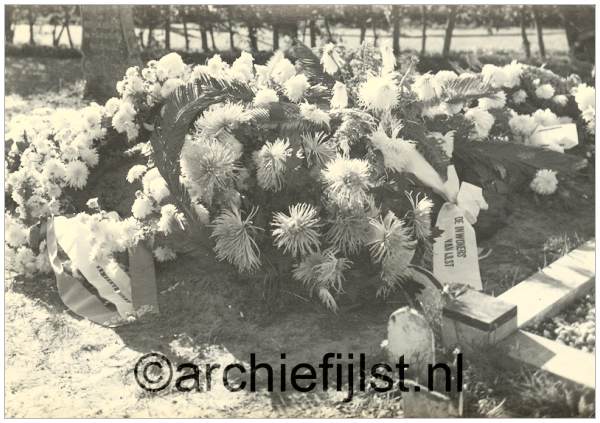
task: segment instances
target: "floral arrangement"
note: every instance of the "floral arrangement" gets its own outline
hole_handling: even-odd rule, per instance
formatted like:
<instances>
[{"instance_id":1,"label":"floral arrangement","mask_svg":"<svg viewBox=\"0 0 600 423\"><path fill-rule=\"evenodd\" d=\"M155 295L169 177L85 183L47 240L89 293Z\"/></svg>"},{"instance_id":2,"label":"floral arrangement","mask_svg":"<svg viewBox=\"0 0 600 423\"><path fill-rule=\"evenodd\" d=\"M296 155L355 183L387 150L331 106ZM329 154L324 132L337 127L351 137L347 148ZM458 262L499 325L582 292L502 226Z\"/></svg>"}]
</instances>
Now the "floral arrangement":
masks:
<instances>
[{"instance_id":1,"label":"floral arrangement","mask_svg":"<svg viewBox=\"0 0 600 423\"><path fill-rule=\"evenodd\" d=\"M446 170L454 158L493 171L516 164L523 171L522 151L540 159L526 167L531 189L544 196L557 190L556 172L568 172L574 162L569 156L530 144L530 136L536 127L576 121L594 133L594 91L573 77L565 80L545 70L513 63L504 67L485 65L479 73L442 71L435 74L416 75L412 66L400 70L389 48L375 49L366 45L351 53L327 44L320 57L299 43L286 53L279 51L264 65L255 65L253 57L245 52L229 66L217 54L203 65L187 65L173 52L141 69L131 67L116 87L120 97L111 99L103 106L93 104L79 111L61 111L28 119L16 115L5 136L11 142L7 167L7 188L15 207L6 215L9 268L24 275L48 270L44 241L31 240L31 230L40 220L65 211L65 191L85 188L89 172L99 161L97 147L120 134L133 144L129 152L146 156L147 163L133 166L125 179L140 188L132 199L131 216L123 218L101 210L93 199L88 205L93 214L78 215L98 233L94 260L114 260L114 255L143 238L152 242L157 261L175 260L177 247L170 239L184 233L213 249L217 260L226 261L243 274L263 274L274 270L280 275L289 275L333 310L354 267L378 276L377 294L385 295L396 289L406 290L410 269L427 262L431 253L434 198L444 197ZM574 117L555 113L575 104L579 113ZM540 108L529 111L524 105L533 97ZM539 164L552 163L553 169L543 169Z\"/></svg>"}]
</instances>

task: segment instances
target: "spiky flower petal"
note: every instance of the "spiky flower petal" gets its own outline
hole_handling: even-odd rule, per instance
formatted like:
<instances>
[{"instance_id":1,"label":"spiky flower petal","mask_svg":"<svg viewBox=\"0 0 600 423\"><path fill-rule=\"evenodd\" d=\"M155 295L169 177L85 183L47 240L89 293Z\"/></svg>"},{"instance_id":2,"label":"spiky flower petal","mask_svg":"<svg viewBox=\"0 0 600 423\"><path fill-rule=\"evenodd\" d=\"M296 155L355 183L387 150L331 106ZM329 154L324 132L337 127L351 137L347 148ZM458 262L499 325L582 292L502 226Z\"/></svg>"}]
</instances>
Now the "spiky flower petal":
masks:
<instances>
[{"instance_id":1,"label":"spiky flower petal","mask_svg":"<svg viewBox=\"0 0 600 423\"><path fill-rule=\"evenodd\" d=\"M268 142L256 153L254 158L257 168L257 177L259 186L265 190L278 191L283 187L283 179L286 169L286 161L292 152L288 140L283 140L278 138L273 142Z\"/></svg>"},{"instance_id":2,"label":"spiky flower petal","mask_svg":"<svg viewBox=\"0 0 600 423\"><path fill-rule=\"evenodd\" d=\"M390 73L379 76L369 76L366 81L359 88L359 98L363 106L369 110L380 111L385 111L393 109L398 104L399 94L399 89L391 73Z\"/></svg>"},{"instance_id":3,"label":"spiky flower petal","mask_svg":"<svg viewBox=\"0 0 600 423\"><path fill-rule=\"evenodd\" d=\"M327 239L329 243L342 252L346 254L354 254L358 253L361 247L365 242L367 238L369 230L369 220L364 210L341 210L336 213L335 217L331 222L331 226L326 234Z\"/></svg>"},{"instance_id":4,"label":"spiky flower petal","mask_svg":"<svg viewBox=\"0 0 600 423\"><path fill-rule=\"evenodd\" d=\"M279 248L283 248L285 253L290 252L293 256L310 254L319 249L320 243L319 238L320 234L318 230L320 226L316 209L311 205L304 203L300 203L289 207L289 216L281 212L275 214L271 225L275 227L272 233L275 239L275 245Z\"/></svg>"},{"instance_id":5,"label":"spiky flower petal","mask_svg":"<svg viewBox=\"0 0 600 423\"><path fill-rule=\"evenodd\" d=\"M212 138L217 136L222 131L230 131L235 128L240 124L245 122L249 119L249 115L244 112L244 105L226 102L214 105L204 112L200 118L196 121L195 126L196 130L201 133L206 138Z\"/></svg>"},{"instance_id":6,"label":"spiky flower petal","mask_svg":"<svg viewBox=\"0 0 600 423\"><path fill-rule=\"evenodd\" d=\"M213 223L214 228L211 237L216 239L214 250L217 254L217 260L225 260L237 267L240 272L246 271L251 272L255 270L260 266L259 249L254 237L259 228L253 225L252 219L256 216L258 209L253 209L244 220L238 208L230 210L225 210L217 217Z\"/></svg>"},{"instance_id":7,"label":"spiky flower petal","mask_svg":"<svg viewBox=\"0 0 600 423\"><path fill-rule=\"evenodd\" d=\"M385 218L373 219L370 220L371 229L368 242L367 242L370 247L371 256L376 263L380 263L385 259L410 246L412 248L415 242L410 239L410 229L405 226L403 221L397 218L393 211L388 211Z\"/></svg>"},{"instance_id":8,"label":"spiky flower petal","mask_svg":"<svg viewBox=\"0 0 600 423\"><path fill-rule=\"evenodd\" d=\"M190 192L198 199L202 198L206 203L210 205L216 190L225 190L232 185L239 170L236 160L236 154L229 146L216 140L207 141L199 138L197 138L189 142L186 142L182 150L180 163L183 178Z\"/></svg>"},{"instance_id":9,"label":"spiky flower petal","mask_svg":"<svg viewBox=\"0 0 600 423\"><path fill-rule=\"evenodd\" d=\"M363 205L368 196L368 189L373 185L369 179L370 175L370 165L366 160L358 159L349 159L339 156L327 163L327 167L322 172L323 179L329 196L336 204L343 208L350 208Z\"/></svg>"},{"instance_id":10,"label":"spiky flower petal","mask_svg":"<svg viewBox=\"0 0 600 423\"><path fill-rule=\"evenodd\" d=\"M431 235L431 210L433 206L433 202L424 194L420 199L418 192L414 199L410 193L405 193L411 205L412 209L407 215L409 223L413 225L412 226L416 240L428 240Z\"/></svg>"},{"instance_id":11,"label":"spiky flower petal","mask_svg":"<svg viewBox=\"0 0 600 423\"><path fill-rule=\"evenodd\" d=\"M304 150L304 154L307 160L309 166L315 165L321 167L335 157L335 146L326 140L326 134L322 132L319 132L315 134L302 134L302 143Z\"/></svg>"}]
</instances>

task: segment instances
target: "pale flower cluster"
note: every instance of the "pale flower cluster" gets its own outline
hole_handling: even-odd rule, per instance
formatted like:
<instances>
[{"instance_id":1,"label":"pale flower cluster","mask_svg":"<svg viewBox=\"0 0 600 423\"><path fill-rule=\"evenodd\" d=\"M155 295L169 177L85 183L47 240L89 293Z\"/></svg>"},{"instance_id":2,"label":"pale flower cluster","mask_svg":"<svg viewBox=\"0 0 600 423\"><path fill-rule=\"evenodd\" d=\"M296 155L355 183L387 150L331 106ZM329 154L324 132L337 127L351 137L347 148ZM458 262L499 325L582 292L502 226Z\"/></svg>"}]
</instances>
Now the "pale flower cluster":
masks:
<instances>
[{"instance_id":1,"label":"pale flower cluster","mask_svg":"<svg viewBox=\"0 0 600 423\"><path fill-rule=\"evenodd\" d=\"M558 180L556 176L556 172L552 170L546 169L541 169L537 171L535 176L530 185L531 189L535 192L540 195L550 195L557 191L558 184Z\"/></svg>"},{"instance_id":2,"label":"pale flower cluster","mask_svg":"<svg viewBox=\"0 0 600 423\"><path fill-rule=\"evenodd\" d=\"M586 122L588 129L591 133L595 133L595 88L585 84L581 84L573 89L573 94L576 102L581 113L582 119Z\"/></svg>"}]
</instances>

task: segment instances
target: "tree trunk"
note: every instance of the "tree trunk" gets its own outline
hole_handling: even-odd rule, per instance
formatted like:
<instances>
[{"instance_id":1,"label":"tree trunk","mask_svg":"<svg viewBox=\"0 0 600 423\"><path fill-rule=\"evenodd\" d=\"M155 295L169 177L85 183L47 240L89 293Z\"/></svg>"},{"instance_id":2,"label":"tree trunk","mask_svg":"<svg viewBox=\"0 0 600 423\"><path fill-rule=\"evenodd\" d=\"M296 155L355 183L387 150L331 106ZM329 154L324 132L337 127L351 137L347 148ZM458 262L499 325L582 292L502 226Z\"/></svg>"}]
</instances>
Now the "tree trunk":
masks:
<instances>
[{"instance_id":1,"label":"tree trunk","mask_svg":"<svg viewBox=\"0 0 600 423\"><path fill-rule=\"evenodd\" d=\"M544 43L543 37L542 18L539 10L534 4L532 7L537 33L538 46L541 57L544 59L546 58L545 44Z\"/></svg>"},{"instance_id":2,"label":"tree trunk","mask_svg":"<svg viewBox=\"0 0 600 423\"><path fill-rule=\"evenodd\" d=\"M185 50L186 52L189 51L189 36L187 24L187 20L185 16L184 16L182 21L183 25L184 38L185 42Z\"/></svg>"},{"instance_id":3,"label":"tree trunk","mask_svg":"<svg viewBox=\"0 0 600 423\"><path fill-rule=\"evenodd\" d=\"M28 10L28 14L29 34L29 42L30 46L35 44L34 36L34 32L35 16L34 16L32 8L34 6L29 6Z\"/></svg>"},{"instance_id":4,"label":"tree trunk","mask_svg":"<svg viewBox=\"0 0 600 423\"><path fill-rule=\"evenodd\" d=\"M13 23L14 6L6 5L5 8L5 43L12 43L14 39L14 31L12 27Z\"/></svg>"},{"instance_id":5,"label":"tree trunk","mask_svg":"<svg viewBox=\"0 0 600 423\"><path fill-rule=\"evenodd\" d=\"M143 32L143 28L138 34L139 42L142 49L146 48L145 47L144 42Z\"/></svg>"},{"instance_id":6,"label":"tree trunk","mask_svg":"<svg viewBox=\"0 0 600 423\"><path fill-rule=\"evenodd\" d=\"M311 19L309 22L309 29L310 43L310 47L312 48L316 47L316 40L317 36L316 31L316 25L315 21Z\"/></svg>"},{"instance_id":7,"label":"tree trunk","mask_svg":"<svg viewBox=\"0 0 600 423\"><path fill-rule=\"evenodd\" d=\"M279 26L276 24L274 24L272 29L273 33L273 42L272 40L273 46L273 51L275 51L279 49Z\"/></svg>"},{"instance_id":8,"label":"tree trunk","mask_svg":"<svg viewBox=\"0 0 600 423\"><path fill-rule=\"evenodd\" d=\"M377 47L378 45L378 37L376 25L373 21L372 28L374 40L374 47Z\"/></svg>"},{"instance_id":9,"label":"tree trunk","mask_svg":"<svg viewBox=\"0 0 600 423\"><path fill-rule=\"evenodd\" d=\"M426 52L426 40L427 34L426 36L427 28L427 6L423 5L421 7L421 19L422 33L421 52L421 56L424 56Z\"/></svg>"},{"instance_id":10,"label":"tree trunk","mask_svg":"<svg viewBox=\"0 0 600 423\"><path fill-rule=\"evenodd\" d=\"M235 35L231 21L229 21L229 38L230 48L233 52L235 49L234 35Z\"/></svg>"},{"instance_id":11,"label":"tree trunk","mask_svg":"<svg viewBox=\"0 0 600 423\"><path fill-rule=\"evenodd\" d=\"M365 40L366 34L367 29L365 25L361 25L360 30L360 42L361 46L363 44Z\"/></svg>"},{"instance_id":12,"label":"tree trunk","mask_svg":"<svg viewBox=\"0 0 600 423\"><path fill-rule=\"evenodd\" d=\"M526 31L526 23L525 6L521 6L520 11L520 24L521 32L525 53L527 58L531 58L531 51L530 44Z\"/></svg>"},{"instance_id":13,"label":"tree trunk","mask_svg":"<svg viewBox=\"0 0 600 423\"><path fill-rule=\"evenodd\" d=\"M65 25L67 36L71 50L72 49L74 48L74 45L72 37L70 31L70 27L68 22L66 22Z\"/></svg>"},{"instance_id":14,"label":"tree trunk","mask_svg":"<svg viewBox=\"0 0 600 423\"><path fill-rule=\"evenodd\" d=\"M249 38L250 48L252 52L257 52L258 50L258 42L257 38L256 29L253 25L248 25L248 34Z\"/></svg>"},{"instance_id":15,"label":"tree trunk","mask_svg":"<svg viewBox=\"0 0 600 423\"><path fill-rule=\"evenodd\" d=\"M209 29L209 34L211 39L211 43L213 51L217 51L217 47L216 47L214 35L214 31L212 26L210 26Z\"/></svg>"},{"instance_id":16,"label":"tree trunk","mask_svg":"<svg viewBox=\"0 0 600 423\"><path fill-rule=\"evenodd\" d=\"M208 42L208 38L207 31L202 24L199 24L199 29L201 37L201 48L203 52L207 52L209 51Z\"/></svg>"},{"instance_id":17,"label":"tree trunk","mask_svg":"<svg viewBox=\"0 0 600 423\"><path fill-rule=\"evenodd\" d=\"M400 5L392 5L392 19L393 29L392 33L393 41L393 51L395 55L400 54Z\"/></svg>"},{"instance_id":18,"label":"tree trunk","mask_svg":"<svg viewBox=\"0 0 600 423\"><path fill-rule=\"evenodd\" d=\"M445 59L449 56L451 43L454 27L455 27L456 17L458 10L458 6L452 5L453 6L448 6L450 10L446 27L442 55Z\"/></svg>"},{"instance_id":19,"label":"tree trunk","mask_svg":"<svg viewBox=\"0 0 600 423\"><path fill-rule=\"evenodd\" d=\"M329 42L333 42L333 38L327 17L325 17L324 22L327 34L327 41Z\"/></svg>"},{"instance_id":20,"label":"tree trunk","mask_svg":"<svg viewBox=\"0 0 600 423\"><path fill-rule=\"evenodd\" d=\"M164 27L165 35L165 49L170 50L170 41L171 25L170 10L170 6L166 6L166 10Z\"/></svg>"},{"instance_id":21,"label":"tree trunk","mask_svg":"<svg viewBox=\"0 0 600 423\"><path fill-rule=\"evenodd\" d=\"M117 95L116 88L116 83L122 79L127 69L132 66L141 65L138 43L135 35L132 6L116 5L81 5L83 69L86 83L84 96L100 103L104 102L109 98Z\"/></svg>"},{"instance_id":22,"label":"tree trunk","mask_svg":"<svg viewBox=\"0 0 600 423\"><path fill-rule=\"evenodd\" d=\"M147 42L146 43L147 47L150 48L152 47L153 35L153 30L154 30L153 26L149 25L148 28Z\"/></svg>"}]
</instances>

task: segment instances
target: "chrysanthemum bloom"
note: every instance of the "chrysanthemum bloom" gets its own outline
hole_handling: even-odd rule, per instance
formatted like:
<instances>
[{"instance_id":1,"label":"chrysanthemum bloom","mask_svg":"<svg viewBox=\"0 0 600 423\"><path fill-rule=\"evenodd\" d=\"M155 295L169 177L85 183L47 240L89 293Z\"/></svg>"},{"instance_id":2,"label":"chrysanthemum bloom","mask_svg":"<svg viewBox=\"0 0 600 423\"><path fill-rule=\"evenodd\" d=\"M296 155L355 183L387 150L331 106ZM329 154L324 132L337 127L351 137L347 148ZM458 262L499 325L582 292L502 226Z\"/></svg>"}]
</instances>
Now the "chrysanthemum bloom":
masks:
<instances>
[{"instance_id":1,"label":"chrysanthemum bloom","mask_svg":"<svg viewBox=\"0 0 600 423\"><path fill-rule=\"evenodd\" d=\"M518 90L512 95L512 99L515 104L520 104L524 102L527 98L527 93L523 90Z\"/></svg>"},{"instance_id":2,"label":"chrysanthemum bloom","mask_svg":"<svg viewBox=\"0 0 600 423\"><path fill-rule=\"evenodd\" d=\"M573 94L580 111L582 112L590 108L595 108L595 89L585 84L581 84L573 89Z\"/></svg>"},{"instance_id":3,"label":"chrysanthemum bloom","mask_svg":"<svg viewBox=\"0 0 600 423\"><path fill-rule=\"evenodd\" d=\"M310 86L307 78L304 74L300 74L292 77L287 80L284 85L285 93L286 95L291 101L298 102L302 99L306 91Z\"/></svg>"},{"instance_id":4,"label":"chrysanthemum bloom","mask_svg":"<svg viewBox=\"0 0 600 423\"><path fill-rule=\"evenodd\" d=\"M561 123L560 118L553 112L547 108L545 109L538 109L531 115L536 123L542 126L551 126L556 125Z\"/></svg>"},{"instance_id":5,"label":"chrysanthemum bloom","mask_svg":"<svg viewBox=\"0 0 600 423\"><path fill-rule=\"evenodd\" d=\"M337 80L332 90L332 98L330 102L331 109L345 109L348 105L348 96L347 89L346 85L338 81Z\"/></svg>"},{"instance_id":6,"label":"chrysanthemum bloom","mask_svg":"<svg viewBox=\"0 0 600 423\"><path fill-rule=\"evenodd\" d=\"M564 107L568 102L568 97L565 95L555 95L552 99L553 102L559 105Z\"/></svg>"},{"instance_id":7,"label":"chrysanthemum bloom","mask_svg":"<svg viewBox=\"0 0 600 423\"><path fill-rule=\"evenodd\" d=\"M185 143L182 149L180 164L182 175L191 194L198 199L202 198L207 204L211 204L214 195L217 190L224 190L232 184L239 168L236 162L236 156L230 147L220 142L215 140L206 141L202 139L195 139Z\"/></svg>"},{"instance_id":8,"label":"chrysanthemum bloom","mask_svg":"<svg viewBox=\"0 0 600 423\"><path fill-rule=\"evenodd\" d=\"M225 260L232 264L241 272L252 272L260 267L259 249L253 237L260 228L254 226L252 220L256 215L258 209L253 209L244 220L238 208L231 210L225 210L217 217L213 223L213 231L211 237L216 239L215 248L216 256L218 260Z\"/></svg>"},{"instance_id":9,"label":"chrysanthemum bloom","mask_svg":"<svg viewBox=\"0 0 600 423\"><path fill-rule=\"evenodd\" d=\"M341 57L339 55L335 50L335 45L332 43L328 43L323 47L323 51L320 62L323 66L324 71L330 75L332 75L336 73L342 61Z\"/></svg>"},{"instance_id":10,"label":"chrysanthemum bloom","mask_svg":"<svg viewBox=\"0 0 600 423\"><path fill-rule=\"evenodd\" d=\"M403 221L397 218L393 211L389 211L384 218L374 219L370 219L370 223L371 227L368 241L367 242L370 248L371 255L375 263L380 263L387 257L391 255L396 254L401 250L414 247L414 242L410 237L410 229L406 227Z\"/></svg>"},{"instance_id":11,"label":"chrysanthemum bloom","mask_svg":"<svg viewBox=\"0 0 600 423\"><path fill-rule=\"evenodd\" d=\"M349 159L339 156L328 162L326 167L322 172L323 179L326 191L331 199L338 205L343 208L350 208L363 205L367 199L368 195L368 191L372 184L369 179L370 175L370 165L366 160L358 159Z\"/></svg>"},{"instance_id":12,"label":"chrysanthemum bloom","mask_svg":"<svg viewBox=\"0 0 600 423\"><path fill-rule=\"evenodd\" d=\"M370 110L379 111L385 111L393 109L398 103L399 93L399 89L391 73L378 76L369 76L366 81L359 86L359 98L363 106Z\"/></svg>"},{"instance_id":13,"label":"chrysanthemum bloom","mask_svg":"<svg viewBox=\"0 0 600 423\"><path fill-rule=\"evenodd\" d=\"M223 131L230 131L236 128L240 124L248 121L248 115L246 115L242 104L226 102L213 105L203 113L201 117L196 120L195 125L196 130L202 133L203 137L210 138L215 137Z\"/></svg>"},{"instance_id":14,"label":"chrysanthemum bloom","mask_svg":"<svg viewBox=\"0 0 600 423\"><path fill-rule=\"evenodd\" d=\"M558 184L558 180L556 176L557 172L552 170L546 169L541 169L537 171L535 176L530 185L531 189L535 192L540 195L550 195L556 192Z\"/></svg>"},{"instance_id":15,"label":"chrysanthemum bloom","mask_svg":"<svg viewBox=\"0 0 600 423\"><path fill-rule=\"evenodd\" d=\"M323 111L315 105L307 103L301 103L300 106L300 111L301 115L304 119L312 122L316 124L323 124L329 126L330 118L327 112Z\"/></svg>"},{"instance_id":16,"label":"chrysanthemum bloom","mask_svg":"<svg viewBox=\"0 0 600 423\"><path fill-rule=\"evenodd\" d=\"M251 80L254 78L253 67L254 57L249 53L243 51L239 57L233 63L231 67L230 72L233 78L246 82Z\"/></svg>"},{"instance_id":17,"label":"chrysanthemum bloom","mask_svg":"<svg viewBox=\"0 0 600 423\"><path fill-rule=\"evenodd\" d=\"M147 171L147 167L144 165L135 165L129 169L126 179L129 183L132 183L142 177L145 173Z\"/></svg>"},{"instance_id":18,"label":"chrysanthemum bloom","mask_svg":"<svg viewBox=\"0 0 600 423\"><path fill-rule=\"evenodd\" d=\"M168 247L159 246L154 249L153 254L157 260L157 261L162 262L170 261L176 258L176 255L174 251Z\"/></svg>"},{"instance_id":19,"label":"chrysanthemum bloom","mask_svg":"<svg viewBox=\"0 0 600 423\"><path fill-rule=\"evenodd\" d=\"M257 169L257 178L259 186L265 190L278 191L283 187L283 179L286 169L286 161L292 152L288 140L277 139L273 142L266 142L260 150L255 153L254 159Z\"/></svg>"},{"instance_id":20,"label":"chrysanthemum bloom","mask_svg":"<svg viewBox=\"0 0 600 423\"><path fill-rule=\"evenodd\" d=\"M465 118L473 122L475 131L476 137L480 140L487 137L495 121L494 117L488 111L478 108L470 108L465 114Z\"/></svg>"},{"instance_id":21,"label":"chrysanthemum bloom","mask_svg":"<svg viewBox=\"0 0 600 423\"><path fill-rule=\"evenodd\" d=\"M154 206L152 200L144 195L140 193L137 197L132 206L132 212L133 216L137 219L143 219L152 213Z\"/></svg>"},{"instance_id":22,"label":"chrysanthemum bloom","mask_svg":"<svg viewBox=\"0 0 600 423\"><path fill-rule=\"evenodd\" d=\"M431 210L433 206L433 202L424 194L420 199L418 193L413 200L413 198L410 193L406 193L412 208L408 214L408 220L412 225L414 233L416 239L421 240L428 240L431 235Z\"/></svg>"},{"instance_id":23,"label":"chrysanthemum bloom","mask_svg":"<svg viewBox=\"0 0 600 423\"><path fill-rule=\"evenodd\" d=\"M181 57L176 53L169 53L161 58L157 63L156 68L156 73L158 77L162 80L172 78L177 78L181 76L185 73L186 66Z\"/></svg>"},{"instance_id":24,"label":"chrysanthemum bloom","mask_svg":"<svg viewBox=\"0 0 600 423\"><path fill-rule=\"evenodd\" d=\"M170 234L173 230L175 225L179 225L183 229L182 225L183 215L179 212L177 210L176 206L172 204L167 204L161 207L161 216L157 224L158 230L166 235Z\"/></svg>"},{"instance_id":25,"label":"chrysanthemum bloom","mask_svg":"<svg viewBox=\"0 0 600 423\"><path fill-rule=\"evenodd\" d=\"M223 61L220 55L214 54L212 58L208 60L206 65L207 67L207 72L212 76L218 78L224 77L229 67L227 63Z\"/></svg>"},{"instance_id":26,"label":"chrysanthemum bloom","mask_svg":"<svg viewBox=\"0 0 600 423\"><path fill-rule=\"evenodd\" d=\"M490 84L493 88L500 88L506 85L509 85L509 78L506 72L504 72L503 68L491 64L487 64L482 67L481 73L483 76L485 82Z\"/></svg>"},{"instance_id":27,"label":"chrysanthemum bloom","mask_svg":"<svg viewBox=\"0 0 600 423\"><path fill-rule=\"evenodd\" d=\"M435 76L429 73L425 73L427 74L420 75L415 78L415 80L411 86L412 91L416 94L417 98L422 101L430 101L435 99L439 97L443 92L443 88Z\"/></svg>"},{"instance_id":28,"label":"chrysanthemum bloom","mask_svg":"<svg viewBox=\"0 0 600 423\"><path fill-rule=\"evenodd\" d=\"M45 163L44 168L42 172L45 178L52 179L60 180L65 178L66 173L66 169L64 164L59 159L55 158L49 158Z\"/></svg>"},{"instance_id":29,"label":"chrysanthemum bloom","mask_svg":"<svg viewBox=\"0 0 600 423\"><path fill-rule=\"evenodd\" d=\"M310 254L318 250L320 245L318 229L320 225L316 209L311 205L304 203L289 206L289 215L279 212L275 214L271 224L275 229L271 232L275 240L275 245L279 248L283 248L284 253L290 252L293 256Z\"/></svg>"},{"instance_id":30,"label":"chrysanthemum bloom","mask_svg":"<svg viewBox=\"0 0 600 423\"><path fill-rule=\"evenodd\" d=\"M261 88L256 94L254 100L254 104L257 106L262 106L279 101L279 98L275 90L268 88Z\"/></svg>"},{"instance_id":31,"label":"chrysanthemum bloom","mask_svg":"<svg viewBox=\"0 0 600 423\"><path fill-rule=\"evenodd\" d=\"M281 54L281 59L277 61L273 67L271 72L271 76L274 81L280 85L285 85L290 79L296 75L296 70L293 64L287 59L283 58L283 54Z\"/></svg>"},{"instance_id":32,"label":"chrysanthemum bloom","mask_svg":"<svg viewBox=\"0 0 600 423\"><path fill-rule=\"evenodd\" d=\"M170 194L166 181L162 177L159 172L157 168L153 168L144 175L142 179L143 190L145 194L151 197L158 203L159 203Z\"/></svg>"},{"instance_id":33,"label":"chrysanthemum bloom","mask_svg":"<svg viewBox=\"0 0 600 423\"><path fill-rule=\"evenodd\" d=\"M326 140L326 135L322 131L315 134L302 134L302 143L304 151L304 155L309 165L310 166L315 165L321 167L335 157L336 153L334 144Z\"/></svg>"},{"instance_id":34,"label":"chrysanthemum bloom","mask_svg":"<svg viewBox=\"0 0 600 423\"><path fill-rule=\"evenodd\" d=\"M353 211L336 213L335 217L330 222L331 225L326 234L328 242L344 254L357 254L367 238L369 227L369 222L368 217L364 210Z\"/></svg>"},{"instance_id":35,"label":"chrysanthemum bloom","mask_svg":"<svg viewBox=\"0 0 600 423\"><path fill-rule=\"evenodd\" d=\"M21 224L19 220L13 217L9 213L5 213L5 240L7 244L13 247L18 247L27 243L29 238L29 232L25 226Z\"/></svg>"},{"instance_id":36,"label":"chrysanthemum bloom","mask_svg":"<svg viewBox=\"0 0 600 423\"><path fill-rule=\"evenodd\" d=\"M161 91L161 97L164 98L168 97L174 90L185 83L182 79L178 78L170 78L166 80L162 86Z\"/></svg>"},{"instance_id":37,"label":"chrysanthemum bloom","mask_svg":"<svg viewBox=\"0 0 600 423\"><path fill-rule=\"evenodd\" d=\"M344 257L337 257L336 251L332 249L329 249L323 252L324 260L316 266L317 280L322 287L335 290L337 292L343 292L342 286L344 279L344 272L350 268L352 262Z\"/></svg>"},{"instance_id":38,"label":"chrysanthemum bloom","mask_svg":"<svg viewBox=\"0 0 600 423\"><path fill-rule=\"evenodd\" d=\"M478 107L484 110L488 110L502 108L506 105L506 95L504 91L499 91L501 92L496 93L491 97L480 98L478 101Z\"/></svg>"},{"instance_id":39,"label":"chrysanthemum bloom","mask_svg":"<svg viewBox=\"0 0 600 423\"><path fill-rule=\"evenodd\" d=\"M86 185L89 172L87 166L82 162L78 160L68 162L65 168L65 180L68 185L73 188L81 189Z\"/></svg>"},{"instance_id":40,"label":"chrysanthemum bloom","mask_svg":"<svg viewBox=\"0 0 600 423\"><path fill-rule=\"evenodd\" d=\"M549 84L543 84L536 88L535 93L538 98L545 99L549 99L553 97L555 92L554 88Z\"/></svg>"},{"instance_id":41,"label":"chrysanthemum bloom","mask_svg":"<svg viewBox=\"0 0 600 423\"><path fill-rule=\"evenodd\" d=\"M458 79L459 77L455 72L446 70L440 70L434 75L433 76L435 83L434 85L437 85L437 87L441 87L442 89L448 84Z\"/></svg>"}]
</instances>

